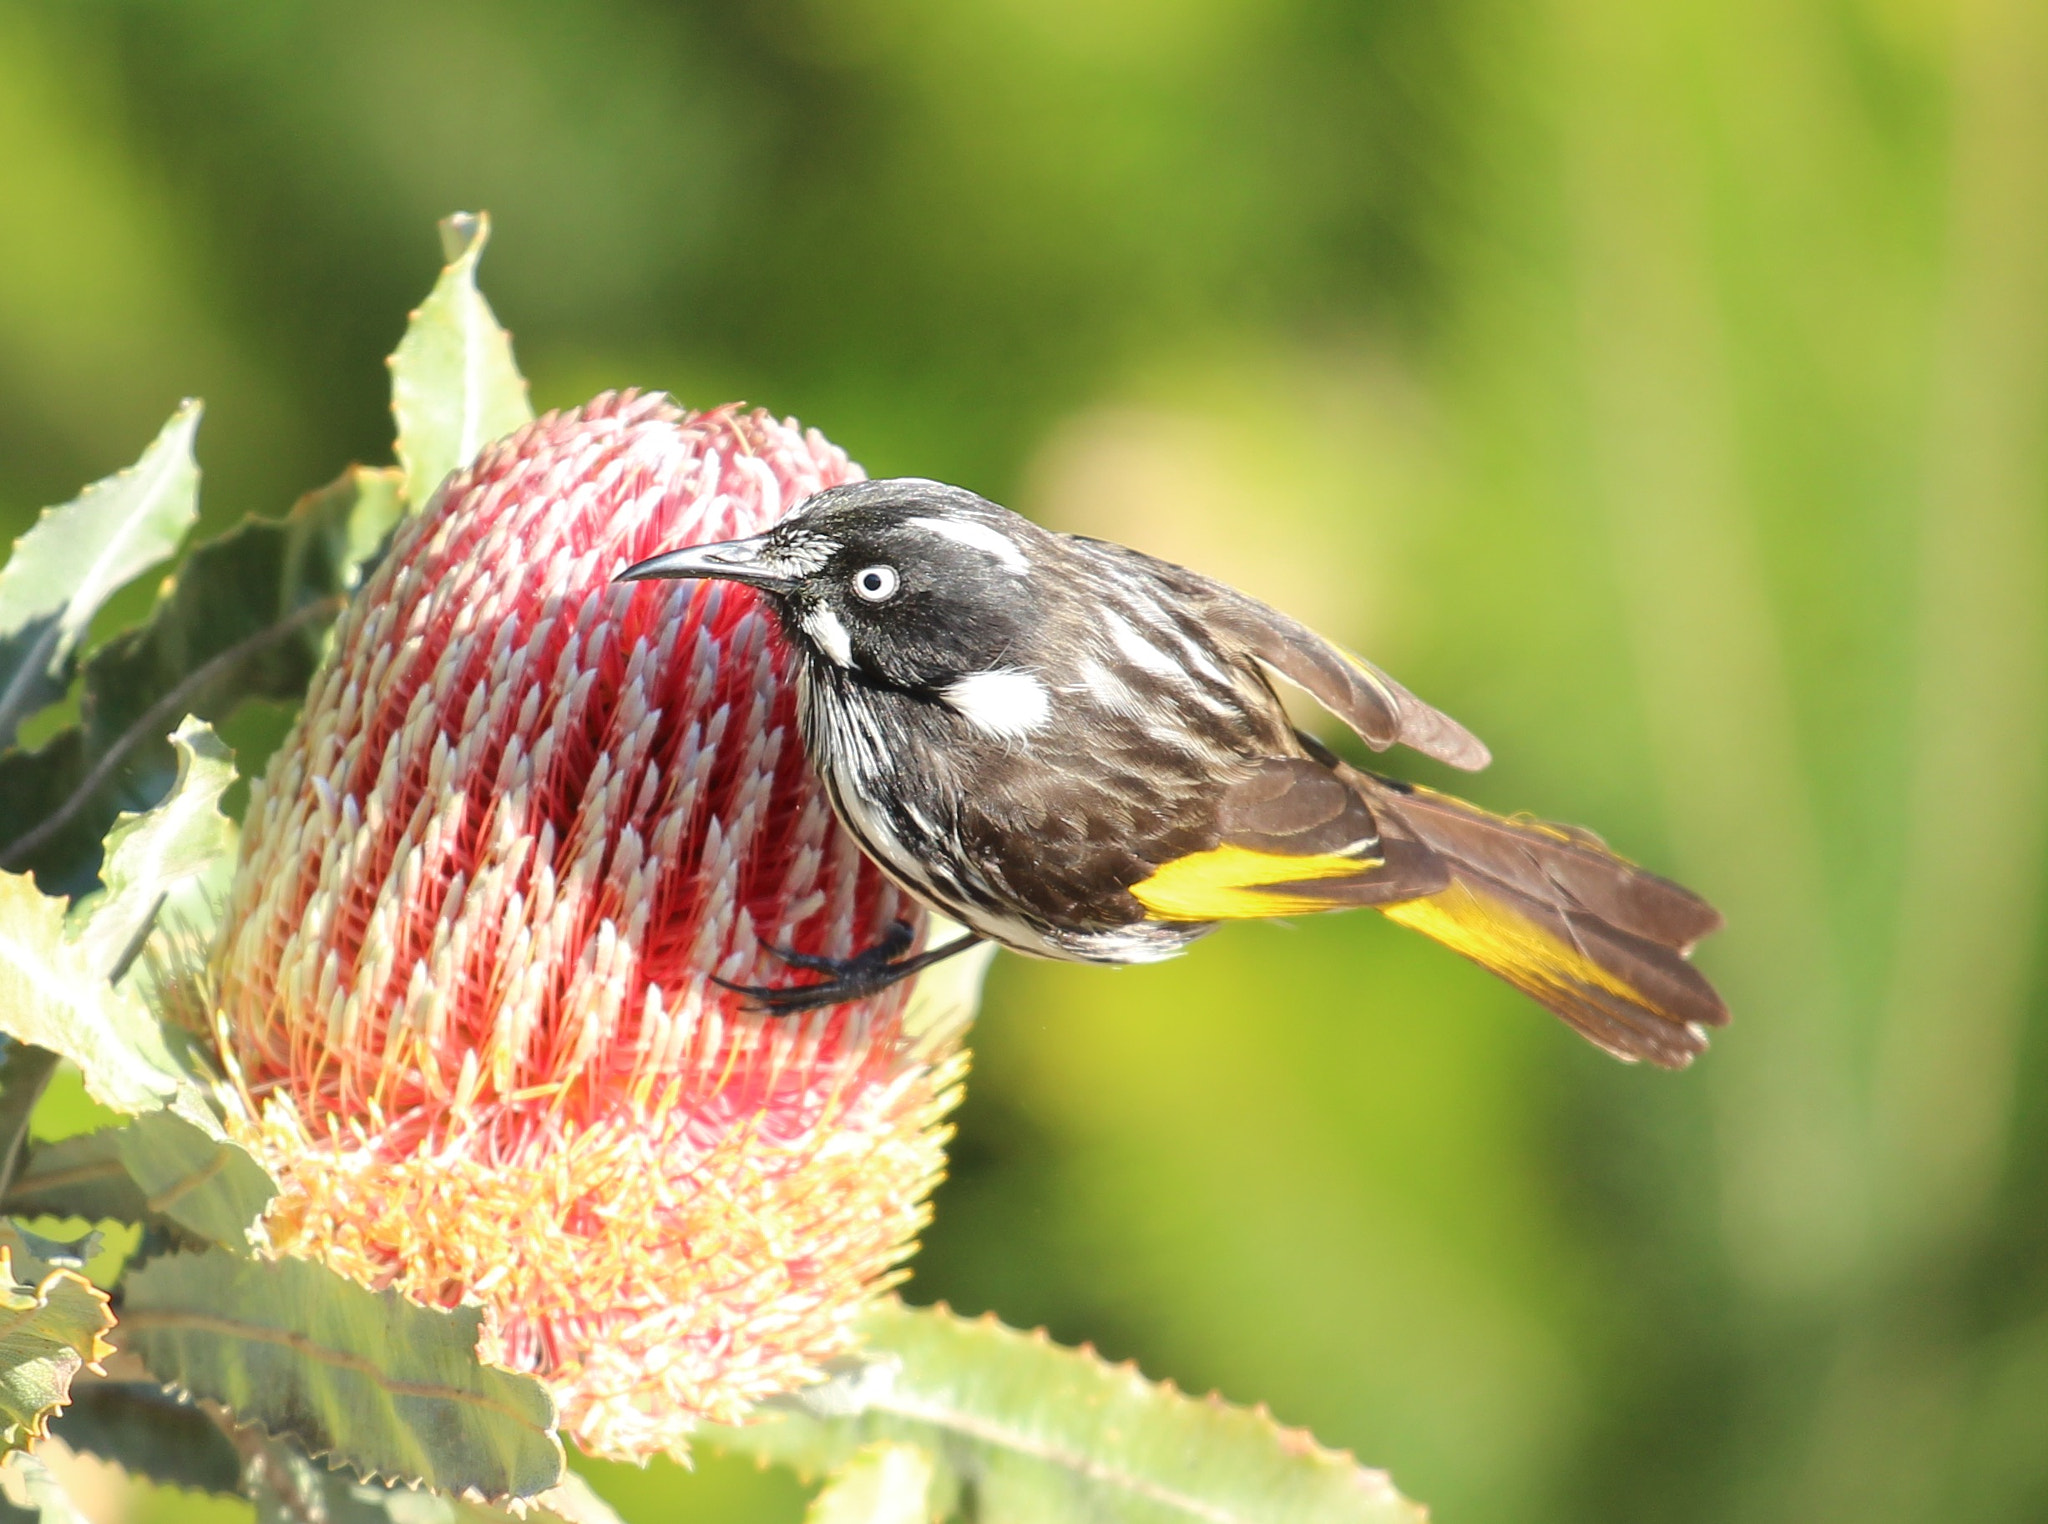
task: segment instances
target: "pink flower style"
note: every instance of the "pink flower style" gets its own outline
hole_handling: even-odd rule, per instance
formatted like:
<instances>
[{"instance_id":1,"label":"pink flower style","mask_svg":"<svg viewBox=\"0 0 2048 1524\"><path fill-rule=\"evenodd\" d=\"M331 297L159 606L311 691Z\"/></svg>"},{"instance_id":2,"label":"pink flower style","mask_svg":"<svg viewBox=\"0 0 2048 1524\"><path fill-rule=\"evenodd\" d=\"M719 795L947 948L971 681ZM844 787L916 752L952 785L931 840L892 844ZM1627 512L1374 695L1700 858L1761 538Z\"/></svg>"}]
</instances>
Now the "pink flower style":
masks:
<instances>
[{"instance_id":1,"label":"pink flower style","mask_svg":"<svg viewBox=\"0 0 2048 1524\"><path fill-rule=\"evenodd\" d=\"M807 495L861 473L818 433L735 407L687 414L662 397L623 393L539 420L490 448L407 524L343 618L296 726L253 791L226 928L212 967L219 1038L242 1104L232 1126L280 1181L267 1226L272 1246L434 1305L482 1304L485 1359L544 1377L558 1396L564 1429L593 1453L629 1458L683 1450L695 1420L738 1421L759 1398L806 1383L852 1344L852 1320L892 1281L924 1222L964 1064L957 1019L906 1022L907 991L790 1019L750 1014L710 976L767 983L785 976L763 943L846 956L923 913L873 868L836 824L802 753L786 656L754 594L723 583L612 587L612 572L657 550L758 532Z\"/></svg>"}]
</instances>

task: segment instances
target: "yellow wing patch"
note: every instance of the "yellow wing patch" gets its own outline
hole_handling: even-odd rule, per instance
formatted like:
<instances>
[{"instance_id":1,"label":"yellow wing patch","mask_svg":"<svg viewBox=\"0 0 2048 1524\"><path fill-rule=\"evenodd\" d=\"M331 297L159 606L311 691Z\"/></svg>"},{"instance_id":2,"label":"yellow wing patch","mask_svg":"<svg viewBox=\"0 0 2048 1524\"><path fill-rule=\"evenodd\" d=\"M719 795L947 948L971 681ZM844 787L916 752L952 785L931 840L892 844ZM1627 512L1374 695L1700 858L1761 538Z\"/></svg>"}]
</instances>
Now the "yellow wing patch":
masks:
<instances>
[{"instance_id":1,"label":"yellow wing patch","mask_svg":"<svg viewBox=\"0 0 2048 1524\"><path fill-rule=\"evenodd\" d=\"M1339 855L1293 856L1227 844L1170 861L1129 890L1155 918L1170 921L1199 921L1271 917L1333 909L1331 902L1305 893L1272 893L1266 886L1358 876L1380 865L1381 859Z\"/></svg>"},{"instance_id":2,"label":"yellow wing patch","mask_svg":"<svg viewBox=\"0 0 2048 1524\"><path fill-rule=\"evenodd\" d=\"M1580 987L1596 988L1637 1004L1646 1004L1642 994L1575 948L1504 904L1483 899L1462 882L1432 895L1377 907L1389 919L1427 935L1541 1000L1546 993L1573 994Z\"/></svg>"}]
</instances>

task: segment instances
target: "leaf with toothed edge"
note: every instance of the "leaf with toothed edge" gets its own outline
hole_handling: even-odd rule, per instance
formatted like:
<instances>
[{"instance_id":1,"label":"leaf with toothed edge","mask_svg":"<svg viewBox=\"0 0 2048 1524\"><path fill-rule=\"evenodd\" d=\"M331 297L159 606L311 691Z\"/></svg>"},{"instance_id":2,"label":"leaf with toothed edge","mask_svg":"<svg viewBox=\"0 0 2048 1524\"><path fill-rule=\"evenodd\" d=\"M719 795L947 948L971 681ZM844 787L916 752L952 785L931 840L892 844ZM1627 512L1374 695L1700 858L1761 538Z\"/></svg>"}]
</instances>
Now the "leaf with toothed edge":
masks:
<instances>
[{"instance_id":1,"label":"leaf with toothed edge","mask_svg":"<svg viewBox=\"0 0 2048 1524\"><path fill-rule=\"evenodd\" d=\"M311 1460L291 1441L253 1436L244 1430L236 1440L244 1448L247 1485L260 1524L512 1524L521 1517L530 1524L623 1524L616 1513L573 1473L566 1473L559 1484L520 1505L522 1512L420 1488L361 1481Z\"/></svg>"},{"instance_id":2,"label":"leaf with toothed edge","mask_svg":"<svg viewBox=\"0 0 2048 1524\"><path fill-rule=\"evenodd\" d=\"M328 487L304 496L283 519L251 519L194 549L159 598L148 623L111 640L85 662L81 682L81 720L36 751L0 755L0 822L8 822L0 869L32 871L47 894L81 895L96 887L104 835L121 812L155 808L173 784L180 763L169 734L185 715L224 722L246 698L298 700L304 694L331 625L398 510L397 473L354 467Z\"/></svg>"},{"instance_id":3,"label":"leaf with toothed edge","mask_svg":"<svg viewBox=\"0 0 2048 1524\"><path fill-rule=\"evenodd\" d=\"M309 1451L361 1475L495 1500L533 1497L560 1483L564 1466L551 1399L538 1380L482 1365L475 1350L481 1315L475 1308L431 1309L406 1300L393 1291L374 1292L316 1263L288 1258L256 1262L216 1249L162 1256L125 1277L120 1343L159 1381L228 1407L239 1420L297 1439Z\"/></svg>"},{"instance_id":4,"label":"leaf with toothed edge","mask_svg":"<svg viewBox=\"0 0 2048 1524\"><path fill-rule=\"evenodd\" d=\"M0 1033L76 1063L90 1095L115 1110L137 1114L172 1106L187 1121L159 1124L170 1141L193 1129L218 1139L204 1075L183 1034L168 1027L146 1008L133 988L115 983L141 947L165 898L194 876L222 862L233 837L217 801L234 774L228 754L205 726L188 721L172 739L179 772L169 796L155 810L124 818L107 837L109 887L73 906L69 912L24 876L0 872Z\"/></svg>"},{"instance_id":5,"label":"leaf with toothed edge","mask_svg":"<svg viewBox=\"0 0 2048 1524\"><path fill-rule=\"evenodd\" d=\"M231 860L235 844L234 825L219 809L219 799L236 778L232 754L205 723L188 717L170 737L178 769L169 795L152 811L123 814L104 838L104 888L74 904L67 929L93 966L116 978L150 931L161 906L174 890Z\"/></svg>"},{"instance_id":6,"label":"leaf with toothed edge","mask_svg":"<svg viewBox=\"0 0 2048 1524\"><path fill-rule=\"evenodd\" d=\"M974 1516L986 1524L1047 1520L1116 1521L1120 1524L1256 1524L1282 1517L1300 1524L1421 1524L1425 1511L1399 1494L1385 1475L1317 1444L1306 1432L1281 1427L1265 1412L1183 1395L1169 1385L1148 1382L1130 1365L1110 1367L1088 1350L1068 1350L987 1319L964 1321L943 1308L912 1309L892 1301L878 1305L861 1324L868 1342L861 1363L824 1385L763 1405L761 1421L741 1428L704 1428L703 1443L816 1472L837 1472L869 1444L913 1444L938 1458L944 1476L974 1499Z\"/></svg>"},{"instance_id":7,"label":"leaf with toothed edge","mask_svg":"<svg viewBox=\"0 0 2048 1524\"><path fill-rule=\"evenodd\" d=\"M104 1336L115 1325L107 1296L78 1273L78 1254L92 1245L62 1246L27 1234L10 1222L0 1222L0 1448L17 1449L46 1434L50 1420L69 1402L73 1380L81 1369L97 1367L113 1351Z\"/></svg>"},{"instance_id":8,"label":"leaf with toothed edge","mask_svg":"<svg viewBox=\"0 0 2048 1524\"><path fill-rule=\"evenodd\" d=\"M143 1116L115 1132L114 1145L122 1165L143 1196L148 1215L166 1217L188 1233L246 1256L251 1249L250 1233L276 1193L276 1185L257 1161L237 1144L210 1134L170 1111L160 1111Z\"/></svg>"},{"instance_id":9,"label":"leaf with toothed edge","mask_svg":"<svg viewBox=\"0 0 2048 1524\"><path fill-rule=\"evenodd\" d=\"M114 591L171 555L196 517L199 470L191 451L201 412L200 403L189 400L180 407L135 465L86 488L78 498L46 512L17 542L0 575L0 746L12 745L20 722L63 695L73 673L75 652L99 609Z\"/></svg>"},{"instance_id":10,"label":"leaf with toothed edge","mask_svg":"<svg viewBox=\"0 0 2048 1524\"><path fill-rule=\"evenodd\" d=\"M484 446L533 419L528 388L513 359L510 337L500 326L476 283L476 267L490 233L488 214L455 214L440 223L447 264L429 296L414 314L391 360L393 412L397 423L397 453L405 475L406 498L414 512L423 507L447 474L468 464Z\"/></svg>"},{"instance_id":11,"label":"leaf with toothed edge","mask_svg":"<svg viewBox=\"0 0 2048 1524\"><path fill-rule=\"evenodd\" d=\"M36 1145L0 1200L0 1212L21 1216L75 1217L88 1221L114 1221L139 1224L156 1220L140 1187L132 1180L120 1158L121 1128L106 1128Z\"/></svg>"},{"instance_id":12,"label":"leaf with toothed edge","mask_svg":"<svg viewBox=\"0 0 2048 1524\"><path fill-rule=\"evenodd\" d=\"M128 1113L150 1111L181 1100L204 1115L197 1085L173 1051L164 1029L131 993L115 989L65 933L63 902L44 896L26 876L0 872L0 1032L72 1060L79 1067L88 1093L103 1105Z\"/></svg>"}]
</instances>

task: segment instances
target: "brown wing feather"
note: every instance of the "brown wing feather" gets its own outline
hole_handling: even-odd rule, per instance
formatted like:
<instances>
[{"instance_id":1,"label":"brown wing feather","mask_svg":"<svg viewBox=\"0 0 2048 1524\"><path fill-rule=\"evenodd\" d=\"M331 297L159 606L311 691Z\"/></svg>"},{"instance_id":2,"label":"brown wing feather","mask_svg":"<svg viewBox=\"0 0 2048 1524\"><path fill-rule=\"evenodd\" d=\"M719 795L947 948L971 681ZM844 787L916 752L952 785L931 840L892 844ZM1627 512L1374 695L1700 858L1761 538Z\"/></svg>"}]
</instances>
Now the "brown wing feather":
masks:
<instances>
[{"instance_id":1,"label":"brown wing feather","mask_svg":"<svg viewBox=\"0 0 2048 1524\"><path fill-rule=\"evenodd\" d=\"M1312 899L1329 909L1378 905L1437 892L1449 883L1449 869L1436 852L1408 837L1390 837L1382 832L1375 813L1359 788L1320 761L1302 757L1266 759L1220 796L1216 816L1217 844L1314 862L1318 870L1314 878L1292 880L1275 864L1273 880L1258 886L1281 903ZM1344 853L1358 856L1359 871L1334 878L1327 871L1327 859Z\"/></svg>"},{"instance_id":2,"label":"brown wing feather","mask_svg":"<svg viewBox=\"0 0 2048 1524\"><path fill-rule=\"evenodd\" d=\"M1234 646L1272 672L1303 689L1377 751L1402 743L1455 767L1468 771L1484 768L1491 761L1487 747L1461 724L1425 703L1375 665L1329 641L1290 616L1209 577L1113 543L1090 540L1092 550L1135 564L1172 590L1193 615L1204 639Z\"/></svg>"}]
</instances>

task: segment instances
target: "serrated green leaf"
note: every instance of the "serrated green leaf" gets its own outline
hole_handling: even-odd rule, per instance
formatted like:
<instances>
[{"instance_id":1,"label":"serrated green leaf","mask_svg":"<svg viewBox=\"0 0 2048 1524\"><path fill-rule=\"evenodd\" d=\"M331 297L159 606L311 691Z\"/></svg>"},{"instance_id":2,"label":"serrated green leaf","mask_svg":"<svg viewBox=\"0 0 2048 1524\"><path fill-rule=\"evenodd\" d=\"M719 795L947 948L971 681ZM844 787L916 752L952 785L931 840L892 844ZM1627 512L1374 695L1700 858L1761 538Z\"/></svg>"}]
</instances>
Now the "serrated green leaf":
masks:
<instances>
[{"instance_id":1,"label":"serrated green leaf","mask_svg":"<svg viewBox=\"0 0 2048 1524\"><path fill-rule=\"evenodd\" d=\"M531 1524L623 1524L618 1515L573 1473L566 1473L561 1483L523 1504L521 1512L426 1490L357 1480L306 1459L289 1441L269 1439L260 1453L251 1491L259 1519L269 1524L515 1524L522 1519Z\"/></svg>"},{"instance_id":2,"label":"serrated green leaf","mask_svg":"<svg viewBox=\"0 0 2048 1524\"><path fill-rule=\"evenodd\" d=\"M222 723L246 697L298 700L315 669L329 628L359 577L360 549L392 507L395 473L353 468L335 483L301 499L284 519L247 519L233 531L195 547L158 601L148 623L107 643L83 665L80 724L61 732L38 752L0 755L0 820L15 832L0 852L0 869L33 871L46 892L76 897L96 885L103 837L120 812L150 810L166 796L177 774L178 759L169 734L185 715Z\"/></svg>"},{"instance_id":3,"label":"serrated green leaf","mask_svg":"<svg viewBox=\"0 0 2048 1524\"><path fill-rule=\"evenodd\" d=\"M162 1026L133 996L114 988L66 935L63 903L40 893L32 881L21 875L0 872L0 1032L70 1059L77 1065L93 1098L116 1110L132 1113L157 1109L194 1090L193 1082L169 1047Z\"/></svg>"},{"instance_id":4,"label":"serrated green leaf","mask_svg":"<svg viewBox=\"0 0 2048 1524\"><path fill-rule=\"evenodd\" d=\"M120 816L104 840L103 889L77 903L67 920L71 937L84 951L89 964L117 980L157 920L158 911L171 894L189 882L232 862L236 841L233 825L219 809L220 797L237 778L232 755L204 722L188 717L170 737L178 769L170 791L155 809Z\"/></svg>"},{"instance_id":5,"label":"serrated green leaf","mask_svg":"<svg viewBox=\"0 0 2048 1524\"><path fill-rule=\"evenodd\" d=\"M0 574L0 746L11 745L21 720L61 696L69 685L75 650L99 608L114 591L172 554L196 516L199 471L191 449L202 410L198 401L185 402L134 466L86 488L76 500L48 510L18 542Z\"/></svg>"},{"instance_id":6,"label":"serrated green leaf","mask_svg":"<svg viewBox=\"0 0 2048 1524\"><path fill-rule=\"evenodd\" d=\"M457 214L440 223L447 264L431 293L416 312L390 361L393 375L392 406L397 426L397 455L405 474L407 500L417 512L449 473L468 464L484 446L533 419L528 388L514 361L510 340L476 285L476 267L491 230L487 214Z\"/></svg>"},{"instance_id":7,"label":"serrated green leaf","mask_svg":"<svg viewBox=\"0 0 2048 1524\"><path fill-rule=\"evenodd\" d=\"M17 1449L46 1433L48 1422L69 1400L72 1381L82 1367L94 1367L112 1351L104 1336L115 1324L106 1296L74 1269L44 1267L23 1250L24 1239L13 1224L0 1224L0 1448Z\"/></svg>"},{"instance_id":8,"label":"serrated green leaf","mask_svg":"<svg viewBox=\"0 0 2048 1524\"><path fill-rule=\"evenodd\" d=\"M97 1381L77 1386L69 1406L52 1422L51 1432L75 1452L92 1455L158 1485L229 1496L240 1491L241 1463L234 1449L215 1423L194 1405L150 1383Z\"/></svg>"},{"instance_id":9,"label":"serrated green leaf","mask_svg":"<svg viewBox=\"0 0 2048 1524\"><path fill-rule=\"evenodd\" d=\"M332 1457L366 1475L457 1494L472 1488L487 1499L530 1498L560 1482L563 1459L550 1398L540 1382L483 1365L474 1352L481 1317L475 1308L428 1309L387 1290L377 1294L317 1264L299 1260L253 1261L218 1249L163 1256L127 1275L120 1342L159 1380L224 1404L242 1421L297 1438L310 1453Z\"/></svg>"},{"instance_id":10,"label":"serrated green leaf","mask_svg":"<svg viewBox=\"0 0 2048 1524\"><path fill-rule=\"evenodd\" d=\"M147 1212L165 1217L203 1239L242 1254L250 1252L250 1232L278 1189L265 1170L240 1145L208 1133L170 1111L159 1111L142 1116L115 1133L115 1147L124 1169L144 1195Z\"/></svg>"},{"instance_id":11,"label":"serrated green leaf","mask_svg":"<svg viewBox=\"0 0 2048 1524\"><path fill-rule=\"evenodd\" d=\"M106 1128L35 1146L0 1204L0 1212L20 1216L76 1217L88 1221L148 1222L152 1216L142 1190L130 1176L120 1157L121 1128Z\"/></svg>"},{"instance_id":12,"label":"serrated green leaf","mask_svg":"<svg viewBox=\"0 0 2048 1524\"><path fill-rule=\"evenodd\" d=\"M938 1465L930 1454L912 1445L881 1443L861 1448L818 1494L806 1514L806 1524L933 1524L944 1515L934 1507Z\"/></svg>"},{"instance_id":13,"label":"serrated green leaf","mask_svg":"<svg viewBox=\"0 0 2048 1524\"><path fill-rule=\"evenodd\" d=\"M1100 1521L1104 1524L1250 1524L1284 1518L1295 1524L1420 1524L1426 1513L1397 1493L1388 1478L1254 1411L1190 1397L1145 1379L1132 1367L1111 1367L1089 1352L1068 1350L985 1319L969 1322L942 1309L914 1310L892 1302L877 1307L864 1321L869 1359L849 1375L786 1400L791 1411L744 1428L700 1430L705 1443L816 1471L835 1472L865 1446L880 1442L911 1445L931 1454L974 1500L981 1524Z\"/></svg>"},{"instance_id":14,"label":"serrated green leaf","mask_svg":"<svg viewBox=\"0 0 2048 1524\"><path fill-rule=\"evenodd\" d=\"M42 1462L23 1450L6 1456L4 1465L0 1465L0 1519L7 1519L12 1524L94 1524L70 1497L57 1479Z\"/></svg>"}]
</instances>

